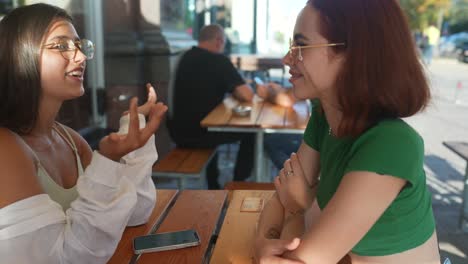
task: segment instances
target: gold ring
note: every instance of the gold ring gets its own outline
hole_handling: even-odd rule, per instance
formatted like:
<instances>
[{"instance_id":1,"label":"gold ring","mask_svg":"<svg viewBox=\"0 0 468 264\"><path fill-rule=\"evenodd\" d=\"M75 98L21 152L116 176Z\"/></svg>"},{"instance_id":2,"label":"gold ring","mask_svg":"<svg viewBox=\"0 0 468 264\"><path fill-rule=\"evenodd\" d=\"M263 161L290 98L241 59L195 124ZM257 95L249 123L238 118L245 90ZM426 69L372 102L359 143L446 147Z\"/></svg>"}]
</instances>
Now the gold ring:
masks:
<instances>
[{"instance_id":1,"label":"gold ring","mask_svg":"<svg viewBox=\"0 0 468 264\"><path fill-rule=\"evenodd\" d=\"M293 175L293 171L291 170L292 171L287 171L285 175L285 176L289 177L289 176Z\"/></svg>"}]
</instances>

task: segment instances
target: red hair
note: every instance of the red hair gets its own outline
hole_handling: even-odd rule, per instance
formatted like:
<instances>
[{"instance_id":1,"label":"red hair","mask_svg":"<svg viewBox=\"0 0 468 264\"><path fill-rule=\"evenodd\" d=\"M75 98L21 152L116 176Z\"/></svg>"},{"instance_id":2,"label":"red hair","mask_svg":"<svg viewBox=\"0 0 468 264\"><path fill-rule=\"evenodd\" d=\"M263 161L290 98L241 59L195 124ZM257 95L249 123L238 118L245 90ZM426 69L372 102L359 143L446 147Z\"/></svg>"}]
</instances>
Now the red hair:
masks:
<instances>
[{"instance_id":1,"label":"red hair","mask_svg":"<svg viewBox=\"0 0 468 264\"><path fill-rule=\"evenodd\" d=\"M322 35L331 42L346 42L346 47L338 47L334 48L335 53L344 55L344 64L337 77L336 86L339 104L343 113L343 117L338 129L335 133L338 136L358 136L382 119L408 117L422 110L427 106L431 96L428 84L421 63L418 58L415 45L405 16L396 0L309 0L308 5L318 11L321 17L320 31Z\"/></svg>"}]
</instances>

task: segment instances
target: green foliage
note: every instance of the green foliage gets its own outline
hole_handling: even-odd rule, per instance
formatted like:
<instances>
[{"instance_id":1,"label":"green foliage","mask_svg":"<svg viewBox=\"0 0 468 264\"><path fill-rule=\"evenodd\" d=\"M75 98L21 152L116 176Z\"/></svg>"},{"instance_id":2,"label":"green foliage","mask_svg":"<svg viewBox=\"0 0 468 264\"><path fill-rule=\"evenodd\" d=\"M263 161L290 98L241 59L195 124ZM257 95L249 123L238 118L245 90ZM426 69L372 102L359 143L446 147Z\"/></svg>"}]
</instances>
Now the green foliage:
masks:
<instances>
[{"instance_id":1,"label":"green foliage","mask_svg":"<svg viewBox=\"0 0 468 264\"><path fill-rule=\"evenodd\" d=\"M399 0L401 6L407 15L410 26L413 30L423 30L427 25L432 24L440 24L440 15L446 13L451 5L451 0Z\"/></svg>"},{"instance_id":2,"label":"green foliage","mask_svg":"<svg viewBox=\"0 0 468 264\"><path fill-rule=\"evenodd\" d=\"M422 31L427 25L433 23L439 26L443 19L445 21L449 23L449 27L450 33L456 33L462 31L468 31L468 0L399 0L401 6L407 15L410 26L413 30L418 30Z\"/></svg>"},{"instance_id":3,"label":"green foliage","mask_svg":"<svg viewBox=\"0 0 468 264\"><path fill-rule=\"evenodd\" d=\"M13 7L13 5L11 1L1 0L0 1L0 15L4 15L10 11Z\"/></svg>"},{"instance_id":4,"label":"green foliage","mask_svg":"<svg viewBox=\"0 0 468 264\"><path fill-rule=\"evenodd\" d=\"M274 40L279 43L286 43L286 41L284 33L283 33L279 31L275 31L274 34Z\"/></svg>"},{"instance_id":5,"label":"green foliage","mask_svg":"<svg viewBox=\"0 0 468 264\"><path fill-rule=\"evenodd\" d=\"M447 19L450 25L450 32L452 33L456 33L462 31L468 31L468 0L454 0L452 7L450 10L449 15Z\"/></svg>"}]
</instances>

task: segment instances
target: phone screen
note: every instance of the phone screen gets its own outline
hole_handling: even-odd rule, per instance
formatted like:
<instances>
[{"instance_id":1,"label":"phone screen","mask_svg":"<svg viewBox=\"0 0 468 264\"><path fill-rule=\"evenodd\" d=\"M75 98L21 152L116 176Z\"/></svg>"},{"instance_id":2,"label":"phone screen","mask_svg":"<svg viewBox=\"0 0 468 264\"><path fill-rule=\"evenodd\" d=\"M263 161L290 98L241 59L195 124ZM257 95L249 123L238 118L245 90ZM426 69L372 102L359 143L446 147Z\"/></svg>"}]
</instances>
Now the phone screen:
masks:
<instances>
[{"instance_id":1,"label":"phone screen","mask_svg":"<svg viewBox=\"0 0 468 264\"><path fill-rule=\"evenodd\" d=\"M134 240L134 249L135 253L139 254L147 252L153 252L181 248L199 245L200 241L198 234L195 230L183 230L185 231L170 232L137 237Z\"/></svg>"}]
</instances>

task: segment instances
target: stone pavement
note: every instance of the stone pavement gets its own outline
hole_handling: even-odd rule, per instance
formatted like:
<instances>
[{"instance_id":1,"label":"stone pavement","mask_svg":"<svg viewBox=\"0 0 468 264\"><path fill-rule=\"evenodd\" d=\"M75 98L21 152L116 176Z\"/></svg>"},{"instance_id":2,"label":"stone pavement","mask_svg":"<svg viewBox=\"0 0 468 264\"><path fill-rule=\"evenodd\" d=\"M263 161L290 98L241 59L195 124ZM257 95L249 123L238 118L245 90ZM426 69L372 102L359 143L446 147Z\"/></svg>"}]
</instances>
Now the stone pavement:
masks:
<instances>
[{"instance_id":1,"label":"stone pavement","mask_svg":"<svg viewBox=\"0 0 468 264\"><path fill-rule=\"evenodd\" d=\"M468 263L468 235L461 232L458 227L458 222L461 205L461 199L466 162L442 145L442 141L468 141L468 64L464 64L448 59L437 59L428 67L427 72L431 82L431 89L433 96L432 103L425 112L406 119L423 137L425 141L425 168L428 185L433 195L433 208L436 219L439 242L442 255L450 258L453 263Z\"/></svg>"}]
</instances>

